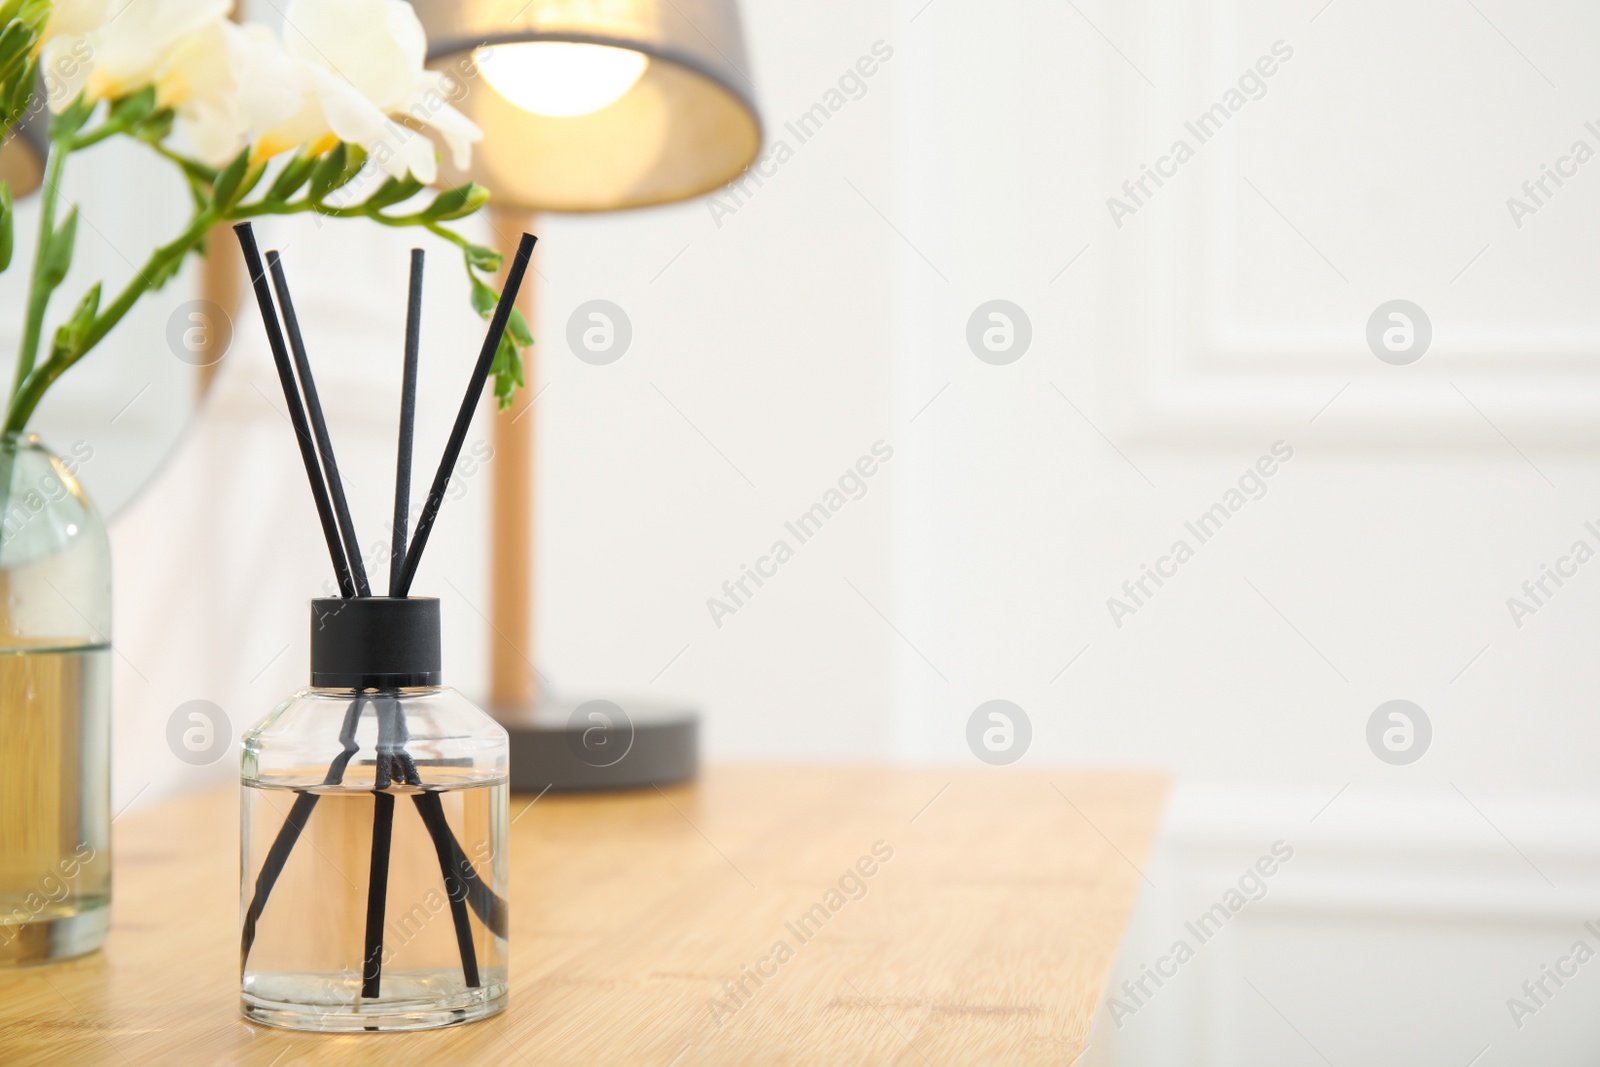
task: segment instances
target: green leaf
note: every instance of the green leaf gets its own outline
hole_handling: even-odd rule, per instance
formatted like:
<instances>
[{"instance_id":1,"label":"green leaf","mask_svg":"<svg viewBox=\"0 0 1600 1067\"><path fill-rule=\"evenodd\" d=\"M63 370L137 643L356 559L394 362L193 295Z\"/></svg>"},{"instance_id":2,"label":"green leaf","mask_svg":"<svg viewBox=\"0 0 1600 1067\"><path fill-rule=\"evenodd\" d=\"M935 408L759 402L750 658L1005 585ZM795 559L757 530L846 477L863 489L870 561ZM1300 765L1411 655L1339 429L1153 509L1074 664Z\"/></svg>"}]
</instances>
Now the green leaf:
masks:
<instances>
[{"instance_id":1,"label":"green leaf","mask_svg":"<svg viewBox=\"0 0 1600 1067\"><path fill-rule=\"evenodd\" d=\"M72 340L66 325L61 325L54 334L48 359L55 362L62 362L70 359L72 344Z\"/></svg>"},{"instance_id":2,"label":"green leaf","mask_svg":"<svg viewBox=\"0 0 1600 1067\"><path fill-rule=\"evenodd\" d=\"M59 285L70 268L73 255L78 218L78 208L74 206L64 223L49 238L39 273L41 281L47 288L52 289Z\"/></svg>"},{"instance_id":3,"label":"green leaf","mask_svg":"<svg viewBox=\"0 0 1600 1067\"><path fill-rule=\"evenodd\" d=\"M493 272L499 270L504 258L492 249L482 246L467 243L463 250L468 266L474 269L487 272Z\"/></svg>"},{"instance_id":4,"label":"green leaf","mask_svg":"<svg viewBox=\"0 0 1600 1067\"><path fill-rule=\"evenodd\" d=\"M365 165L367 153L358 146L341 143L326 154L313 170L310 180L309 198L314 202L320 203L330 194L352 181Z\"/></svg>"},{"instance_id":5,"label":"green leaf","mask_svg":"<svg viewBox=\"0 0 1600 1067\"><path fill-rule=\"evenodd\" d=\"M151 290L155 291L160 289L179 272L183 265L183 257L176 257L165 262L156 272L149 276Z\"/></svg>"},{"instance_id":6,"label":"green leaf","mask_svg":"<svg viewBox=\"0 0 1600 1067\"><path fill-rule=\"evenodd\" d=\"M508 318L507 333L518 347L525 347L530 346L535 342L524 317L519 309L513 307Z\"/></svg>"},{"instance_id":7,"label":"green leaf","mask_svg":"<svg viewBox=\"0 0 1600 1067\"><path fill-rule=\"evenodd\" d=\"M307 181L318 164L318 157L298 153L282 169L263 198L268 201L283 202L292 197Z\"/></svg>"},{"instance_id":8,"label":"green leaf","mask_svg":"<svg viewBox=\"0 0 1600 1067\"><path fill-rule=\"evenodd\" d=\"M131 129L131 135L149 144L159 144L169 136L173 128L176 114L173 109L165 108L142 120Z\"/></svg>"},{"instance_id":9,"label":"green leaf","mask_svg":"<svg viewBox=\"0 0 1600 1067\"><path fill-rule=\"evenodd\" d=\"M25 0L16 16L36 33L42 32L54 8L53 0Z\"/></svg>"},{"instance_id":10,"label":"green leaf","mask_svg":"<svg viewBox=\"0 0 1600 1067\"><path fill-rule=\"evenodd\" d=\"M186 169L185 174L186 183L190 193L195 213L205 212L210 203L209 182L200 180Z\"/></svg>"},{"instance_id":11,"label":"green leaf","mask_svg":"<svg viewBox=\"0 0 1600 1067\"><path fill-rule=\"evenodd\" d=\"M218 179L217 171L195 161L185 158L180 163L186 177L193 183L198 183L207 186L214 186Z\"/></svg>"},{"instance_id":12,"label":"green leaf","mask_svg":"<svg viewBox=\"0 0 1600 1067\"><path fill-rule=\"evenodd\" d=\"M156 96L155 86L151 85L138 92L114 102L110 109L108 121L130 127L144 120L155 112Z\"/></svg>"},{"instance_id":13,"label":"green leaf","mask_svg":"<svg viewBox=\"0 0 1600 1067\"><path fill-rule=\"evenodd\" d=\"M413 197L424 187L423 183L408 174L404 179L389 178L370 196L362 204L367 210L375 210L403 202Z\"/></svg>"},{"instance_id":14,"label":"green leaf","mask_svg":"<svg viewBox=\"0 0 1600 1067\"><path fill-rule=\"evenodd\" d=\"M503 410L510 406L515 390L524 385L522 359L517 347L508 335L503 334L490 369L494 380L494 392L497 399L499 409Z\"/></svg>"},{"instance_id":15,"label":"green leaf","mask_svg":"<svg viewBox=\"0 0 1600 1067\"><path fill-rule=\"evenodd\" d=\"M338 178L343 172L347 157L347 146L342 142L333 149L324 155L315 165L310 178L309 198L314 201L320 201L333 189Z\"/></svg>"},{"instance_id":16,"label":"green leaf","mask_svg":"<svg viewBox=\"0 0 1600 1067\"><path fill-rule=\"evenodd\" d=\"M0 7L0 25L6 28L0 35L0 67L8 64L19 55L31 51L48 20L53 7L51 0L6 0Z\"/></svg>"},{"instance_id":17,"label":"green leaf","mask_svg":"<svg viewBox=\"0 0 1600 1067\"><path fill-rule=\"evenodd\" d=\"M159 290L180 270L190 249L190 239L186 238L179 239L157 249L152 261L157 261L157 267L154 272L146 275L151 290Z\"/></svg>"},{"instance_id":18,"label":"green leaf","mask_svg":"<svg viewBox=\"0 0 1600 1067\"><path fill-rule=\"evenodd\" d=\"M28 26L19 20L3 19L0 24L4 24L4 30L0 30L0 68L6 67L29 50L33 43L36 35Z\"/></svg>"},{"instance_id":19,"label":"green leaf","mask_svg":"<svg viewBox=\"0 0 1600 1067\"><path fill-rule=\"evenodd\" d=\"M91 116L96 107L96 102L89 100L87 96L81 95L61 113L52 117L49 126L49 135L52 140L59 142L70 141Z\"/></svg>"},{"instance_id":20,"label":"green leaf","mask_svg":"<svg viewBox=\"0 0 1600 1067\"><path fill-rule=\"evenodd\" d=\"M264 162L252 166L248 171L234 199L235 204L239 202L253 190L263 177L266 171L266 166Z\"/></svg>"},{"instance_id":21,"label":"green leaf","mask_svg":"<svg viewBox=\"0 0 1600 1067\"><path fill-rule=\"evenodd\" d=\"M213 208L219 212L224 212L233 206L244 193L243 183L249 168L250 148L245 148L217 175L213 188L211 200Z\"/></svg>"},{"instance_id":22,"label":"green leaf","mask_svg":"<svg viewBox=\"0 0 1600 1067\"><path fill-rule=\"evenodd\" d=\"M34 109L34 94L38 87L38 57L34 57L22 65L22 71L13 82L6 83L4 96L0 101L0 133L10 133L11 128Z\"/></svg>"},{"instance_id":23,"label":"green leaf","mask_svg":"<svg viewBox=\"0 0 1600 1067\"><path fill-rule=\"evenodd\" d=\"M101 283L97 282L83 297L63 327L73 339L73 350L77 350L79 341L86 334L98 311L101 292Z\"/></svg>"},{"instance_id":24,"label":"green leaf","mask_svg":"<svg viewBox=\"0 0 1600 1067\"><path fill-rule=\"evenodd\" d=\"M6 83L4 101L4 112L0 119L6 127L11 126L31 111L35 92L39 82L38 75L38 56L34 55L24 64L20 73Z\"/></svg>"},{"instance_id":25,"label":"green leaf","mask_svg":"<svg viewBox=\"0 0 1600 1067\"><path fill-rule=\"evenodd\" d=\"M86 336L97 314L101 292L101 283L97 282L82 299L66 322L59 327L53 336L51 360L69 360L81 354Z\"/></svg>"},{"instance_id":26,"label":"green leaf","mask_svg":"<svg viewBox=\"0 0 1600 1067\"><path fill-rule=\"evenodd\" d=\"M471 302L474 309L480 316L486 320L490 318L498 301L498 294L490 287L474 275L469 274L471 282Z\"/></svg>"},{"instance_id":27,"label":"green leaf","mask_svg":"<svg viewBox=\"0 0 1600 1067\"><path fill-rule=\"evenodd\" d=\"M481 185L472 182L441 192L421 215L424 221L449 221L469 215L478 210L489 198L489 190Z\"/></svg>"},{"instance_id":28,"label":"green leaf","mask_svg":"<svg viewBox=\"0 0 1600 1067\"><path fill-rule=\"evenodd\" d=\"M0 182L0 273L8 268L13 254L14 246L14 208L12 195L7 182Z\"/></svg>"}]
</instances>

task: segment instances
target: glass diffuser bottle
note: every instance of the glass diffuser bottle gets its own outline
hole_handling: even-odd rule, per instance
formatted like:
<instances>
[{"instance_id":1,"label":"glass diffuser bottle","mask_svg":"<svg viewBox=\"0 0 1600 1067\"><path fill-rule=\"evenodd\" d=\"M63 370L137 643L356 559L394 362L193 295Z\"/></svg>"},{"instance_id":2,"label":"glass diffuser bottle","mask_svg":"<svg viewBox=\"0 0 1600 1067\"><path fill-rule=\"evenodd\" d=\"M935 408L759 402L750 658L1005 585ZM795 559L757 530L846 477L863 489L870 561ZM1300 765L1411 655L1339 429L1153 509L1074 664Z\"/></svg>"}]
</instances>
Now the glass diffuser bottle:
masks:
<instances>
[{"instance_id":1,"label":"glass diffuser bottle","mask_svg":"<svg viewBox=\"0 0 1600 1067\"><path fill-rule=\"evenodd\" d=\"M254 1021L294 1029L344 1032L426 1029L482 1018L504 1009L507 1001L508 737L506 730L442 683L439 603L408 593L495 356L502 344L536 238L523 234L409 545L407 539L424 253L412 249L388 595L373 595L280 257L269 249L264 264L248 221L235 226L342 596L311 601L311 687L293 695L244 735L241 768L241 993L243 1014Z\"/></svg>"},{"instance_id":2,"label":"glass diffuser bottle","mask_svg":"<svg viewBox=\"0 0 1600 1067\"><path fill-rule=\"evenodd\" d=\"M246 1017L295 1030L343 1031L422 1029L480 1018L503 1009L507 999L507 878L508 736L495 721L441 682L439 604L434 598L361 597L312 601L311 687L289 697L243 737L241 837L242 1006Z\"/></svg>"}]
</instances>

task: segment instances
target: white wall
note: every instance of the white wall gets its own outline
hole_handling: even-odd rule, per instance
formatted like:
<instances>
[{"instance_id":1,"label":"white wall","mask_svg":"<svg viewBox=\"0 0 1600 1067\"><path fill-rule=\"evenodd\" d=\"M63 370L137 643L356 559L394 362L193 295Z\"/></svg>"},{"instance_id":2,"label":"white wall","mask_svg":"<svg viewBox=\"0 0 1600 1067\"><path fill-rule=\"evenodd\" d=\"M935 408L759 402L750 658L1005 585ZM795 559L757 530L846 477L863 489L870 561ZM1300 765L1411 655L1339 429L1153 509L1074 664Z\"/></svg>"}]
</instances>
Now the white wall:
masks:
<instances>
[{"instance_id":1,"label":"white wall","mask_svg":"<svg viewBox=\"0 0 1600 1067\"><path fill-rule=\"evenodd\" d=\"M1589 259L1574 248L1573 230L1591 224L1598 203L1578 178L1520 231L1503 205L1521 179L1584 133L1578 101L1565 105L1475 13L1326 11L1232 4L1081 8L1157 82L1152 88L1072 9L1007 4L984 15L935 3L908 29L903 53L919 91L905 93L900 229L950 280L946 284L904 243L899 254L897 406L906 413L952 382L918 423L905 460L915 479L896 529L908 636L952 679L948 686L901 645L908 704L925 710L900 735L912 752L959 756L957 721L985 696L1008 696L1036 713L1040 756L1150 761L1225 779L1397 781L1398 773L1370 756L1360 728L1380 701L1405 696L1433 715L1436 749L1404 778L1583 788L1588 778L1586 619L1600 589L1582 573L1518 630L1505 600L1579 536L1592 512L1595 378ZM1104 204L1277 39L1296 49L1255 100L1119 230ZM1294 447L1294 460L1138 613L1116 625L1106 604L1279 439ZM1034 348L1017 364L993 368L971 357L960 334L968 312L993 295L1018 302L1033 320ZM1437 336L1424 361L1406 368L1379 363L1362 337L1369 312L1398 295L1430 308ZM1467 137L1482 169L1443 166L1439 152ZM1338 266L1341 276L1250 188L1253 183ZM1518 104L1488 115L1476 107L1485 95ZM1528 28L1525 50L1562 43ZM1052 684L1056 672L1086 644L1084 657ZM1580 85L1587 69L1573 62L1564 78Z\"/></svg>"}]
</instances>

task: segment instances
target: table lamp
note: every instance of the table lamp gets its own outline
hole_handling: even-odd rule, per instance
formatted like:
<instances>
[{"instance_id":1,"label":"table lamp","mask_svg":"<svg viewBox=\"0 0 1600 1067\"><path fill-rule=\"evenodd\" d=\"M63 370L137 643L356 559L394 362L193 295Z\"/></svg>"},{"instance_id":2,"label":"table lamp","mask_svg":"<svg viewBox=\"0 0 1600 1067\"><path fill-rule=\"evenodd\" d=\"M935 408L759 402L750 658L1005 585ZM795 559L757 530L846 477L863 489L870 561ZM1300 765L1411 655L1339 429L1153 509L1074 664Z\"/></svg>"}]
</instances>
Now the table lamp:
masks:
<instances>
[{"instance_id":1,"label":"table lamp","mask_svg":"<svg viewBox=\"0 0 1600 1067\"><path fill-rule=\"evenodd\" d=\"M443 181L476 180L491 189L490 221L501 244L528 230L535 212L602 212L681 201L717 189L741 173L759 152L762 135L747 68L736 0L412 0L429 38L429 67L450 72L466 89L456 103L485 133L466 172L452 170L447 152L441 162ZM633 787L691 778L697 766L698 716L683 706L618 705L602 700L566 704L541 693L533 663L534 412L524 389L494 418L491 502L490 709L511 734L511 783L514 790ZM524 316L538 334L533 308L535 274L523 289Z\"/></svg>"}]
</instances>

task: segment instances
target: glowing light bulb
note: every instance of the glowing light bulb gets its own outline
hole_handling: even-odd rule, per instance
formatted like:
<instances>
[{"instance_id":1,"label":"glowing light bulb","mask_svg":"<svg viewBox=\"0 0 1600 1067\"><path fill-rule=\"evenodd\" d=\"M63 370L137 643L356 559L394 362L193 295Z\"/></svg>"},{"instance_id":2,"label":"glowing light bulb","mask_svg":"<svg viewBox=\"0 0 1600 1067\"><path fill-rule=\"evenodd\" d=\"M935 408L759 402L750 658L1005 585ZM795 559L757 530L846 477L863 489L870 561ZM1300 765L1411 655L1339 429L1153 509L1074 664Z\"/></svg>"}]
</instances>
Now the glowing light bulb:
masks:
<instances>
[{"instance_id":1,"label":"glowing light bulb","mask_svg":"<svg viewBox=\"0 0 1600 1067\"><path fill-rule=\"evenodd\" d=\"M644 72L649 62L646 54L622 48L584 43L553 42L521 42L479 48L474 55L486 80L504 98L526 111L553 117L572 117L588 114L610 105L630 90Z\"/></svg>"}]
</instances>

